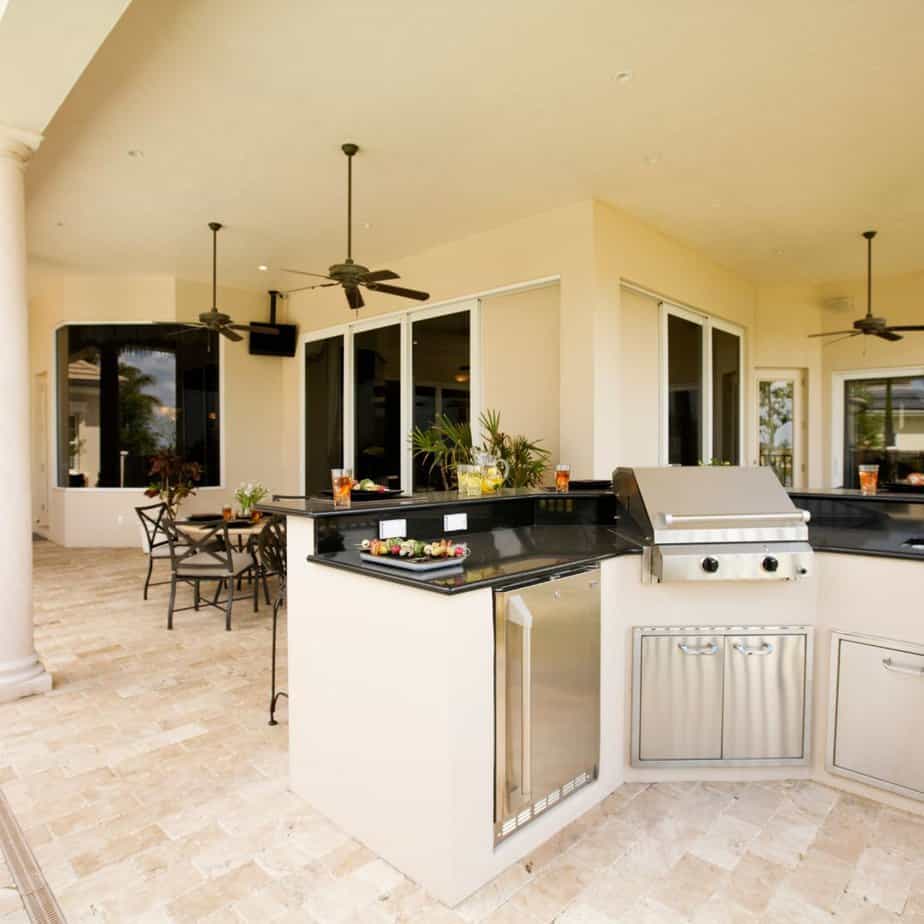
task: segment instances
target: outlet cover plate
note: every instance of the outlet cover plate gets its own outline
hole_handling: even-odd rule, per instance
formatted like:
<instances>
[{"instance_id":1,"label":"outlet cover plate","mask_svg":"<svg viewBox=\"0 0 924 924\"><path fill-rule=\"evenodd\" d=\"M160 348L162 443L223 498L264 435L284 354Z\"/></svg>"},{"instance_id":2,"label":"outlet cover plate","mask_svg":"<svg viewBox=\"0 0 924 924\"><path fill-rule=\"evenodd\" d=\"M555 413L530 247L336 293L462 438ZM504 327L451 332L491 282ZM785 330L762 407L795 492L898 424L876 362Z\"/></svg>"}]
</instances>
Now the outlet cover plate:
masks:
<instances>
[{"instance_id":1,"label":"outlet cover plate","mask_svg":"<svg viewBox=\"0 0 924 924\"><path fill-rule=\"evenodd\" d=\"M406 519L379 520L379 539L383 540L393 538L406 538L407 523Z\"/></svg>"},{"instance_id":2,"label":"outlet cover plate","mask_svg":"<svg viewBox=\"0 0 924 924\"><path fill-rule=\"evenodd\" d=\"M467 530L467 513L444 514L443 519L443 527L445 532Z\"/></svg>"}]
</instances>

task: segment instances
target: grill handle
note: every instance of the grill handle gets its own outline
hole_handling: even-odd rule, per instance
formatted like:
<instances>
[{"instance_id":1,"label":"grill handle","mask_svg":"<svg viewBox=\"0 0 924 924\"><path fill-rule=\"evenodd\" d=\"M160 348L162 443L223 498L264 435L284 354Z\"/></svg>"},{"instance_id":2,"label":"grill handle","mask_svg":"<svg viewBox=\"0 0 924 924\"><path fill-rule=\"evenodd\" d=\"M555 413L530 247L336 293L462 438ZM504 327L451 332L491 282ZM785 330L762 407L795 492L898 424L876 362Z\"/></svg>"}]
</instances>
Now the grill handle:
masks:
<instances>
[{"instance_id":1,"label":"grill handle","mask_svg":"<svg viewBox=\"0 0 924 924\"><path fill-rule=\"evenodd\" d=\"M682 515L667 513L663 514L665 524L669 525L693 522L707 522L714 523L747 521L770 522L793 522L808 523L811 515L809 511L801 510L787 513L737 514L718 514Z\"/></svg>"}]
</instances>

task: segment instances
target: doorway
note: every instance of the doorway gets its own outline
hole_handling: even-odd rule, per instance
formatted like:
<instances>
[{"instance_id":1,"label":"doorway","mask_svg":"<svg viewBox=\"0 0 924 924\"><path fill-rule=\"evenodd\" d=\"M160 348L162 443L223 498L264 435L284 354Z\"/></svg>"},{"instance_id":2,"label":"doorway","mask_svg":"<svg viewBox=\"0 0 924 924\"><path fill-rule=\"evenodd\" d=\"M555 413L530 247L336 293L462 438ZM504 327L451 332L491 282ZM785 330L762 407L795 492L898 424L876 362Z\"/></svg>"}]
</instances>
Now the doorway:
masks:
<instances>
[{"instance_id":1,"label":"doorway","mask_svg":"<svg viewBox=\"0 0 924 924\"><path fill-rule=\"evenodd\" d=\"M807 440L805 414L806 372L800 369L760 369L756 371L754 393L757 404L756 427L752 464L773 468L784 488L799 490L805 486Z\"/></svg>"},{"instance_id":2,"label":"doorway","mask_svg":"<svg viewBox=\"0 0 924 924\"><path fill-rule=\"evenodd\" d=\"M32 516L33 528L40 531L47 530L49 524L48 509L48 493L49 489L47 472L48 454L48 388L47 373L43 372L34 375L32 402L32 476L31 480L32 498Z\"/></svg>"}]
</instances>

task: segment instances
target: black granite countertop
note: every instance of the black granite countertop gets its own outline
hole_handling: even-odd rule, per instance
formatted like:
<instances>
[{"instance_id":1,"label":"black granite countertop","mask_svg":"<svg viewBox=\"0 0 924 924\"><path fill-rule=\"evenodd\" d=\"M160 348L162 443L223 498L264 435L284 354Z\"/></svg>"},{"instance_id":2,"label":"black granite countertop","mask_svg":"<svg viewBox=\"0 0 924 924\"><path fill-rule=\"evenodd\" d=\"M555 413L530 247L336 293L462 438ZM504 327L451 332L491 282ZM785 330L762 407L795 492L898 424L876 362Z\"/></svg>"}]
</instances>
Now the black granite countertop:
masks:
<instances>
[{"instance_id":1,"label":"black granite countertop","mask_svg":"<svg viewBox=\"0 0 924 924\"><path fill-rule=\"evenodd\" d=\"M873 495L865 495L858 489L830 488L828 489L818 489L788 490L789 495L794 499L801 497L812 498L824 498L853 500L865 502L888 501L916 504L924 504L924 490L918 492L880 491Z\"/></svg>"},{"instance_id":2,"label":"black granite countertop","mask_svg":"<svg viewBox=\"0 0 924 924\"><path fill-rule=\"evenodd\" d=\"M527 579L540 578L568 568L594 564L605 559L627 554L640 554L641 546L609 526L527 526L514 529L498 529L465 537L472 553L458 569L421 574L364 562L360 558L359 550L346 550L309 556L310 562L440 593L456 593L488 587L498 588Z\"/></svg>"},{"instance_id":3,"label":"black granite countertop","mask_svg":"<svg viewBox=\"0 0 924 924\"><path fill-rule=\"evenodd\" d=\"M381 499L355 501L350 508L335 508L332 500L318 497L282 498L260 503L256 509L265 513L314 518L326 518L360 513L367 514L388 514L405 510L464 505L475 505L527 498L560 497L598 497L613 494L608 490L582 490L559 496L552 488L521 488L517 489L503 489L494 494L469 497L461 495L455 491L419 493Z\"/></svg>"}]
</instances>

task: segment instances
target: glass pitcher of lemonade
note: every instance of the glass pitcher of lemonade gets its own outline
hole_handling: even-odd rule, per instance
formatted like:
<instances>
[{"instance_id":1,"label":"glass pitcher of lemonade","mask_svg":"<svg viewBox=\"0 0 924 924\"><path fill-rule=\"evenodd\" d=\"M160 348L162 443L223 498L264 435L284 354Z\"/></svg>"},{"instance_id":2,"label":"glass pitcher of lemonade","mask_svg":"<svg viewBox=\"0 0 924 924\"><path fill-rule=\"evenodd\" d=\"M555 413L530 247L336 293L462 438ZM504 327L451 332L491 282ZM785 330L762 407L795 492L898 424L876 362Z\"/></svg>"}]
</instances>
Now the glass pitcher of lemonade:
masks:
<instances>
[{"instance_id":1,"label":"glass pitcher of lemonade","mask_svg":"<svg viewBox=\"0 0 924 924\"><path fill-rule=\"evenodd\" d=\"M503 485L509 473L509 467L506 461L488 453L478 453L475 457L475 463L479 466L481 473L481 494L493 494Z\"/></svg>"}]
</instances>

